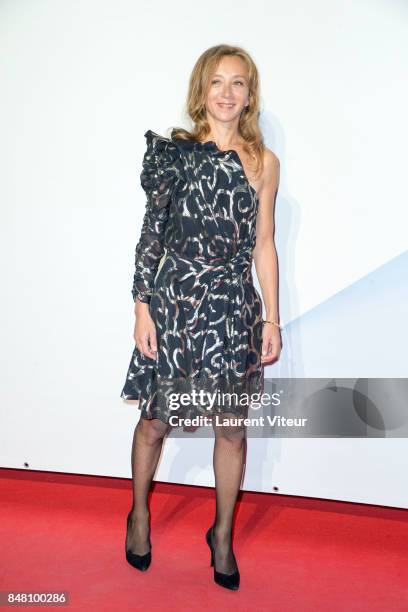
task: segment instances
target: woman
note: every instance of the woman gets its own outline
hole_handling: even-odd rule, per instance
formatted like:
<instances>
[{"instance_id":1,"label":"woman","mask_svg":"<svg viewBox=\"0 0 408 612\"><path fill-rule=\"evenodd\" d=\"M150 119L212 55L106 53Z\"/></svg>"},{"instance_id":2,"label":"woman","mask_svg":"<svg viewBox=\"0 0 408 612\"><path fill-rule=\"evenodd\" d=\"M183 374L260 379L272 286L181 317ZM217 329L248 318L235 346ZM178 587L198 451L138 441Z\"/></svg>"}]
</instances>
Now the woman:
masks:
<instances>
[{"instance_id":1,"label":"woman","mask_svg":"<svg viewBox=\"0 0 408 612\"><path fill-rule=\"evenodd\" d=\"M214 523L207 532L206 540L210 548L215 582L229 589L238 589L240 576L232 545L232 521L243 472L246 446L245 428L241 422L248 409L236 399L262 388L262 366L279 358L281 346L277 291L278 267L274 239L274 208L279 176L279 162L274 153L264 146L258 125L259 105L258 73L254 62L242 48L220 44L205 51L197 61L190 79L187 108L194 125L191 132L177 127L168 139L150 130L146 132L147 149L143 161L141 184L148 197L140 239L136 248L134 283L132 293L135 303L135 346L121 397L125 399L138 399L141 416L135 430L132 452L133 504L127 520L126 559L143 572L151 563L150 516L148 506L148 493L158 462L164 437L175 421L198 415L210 417L215 434L214 467L216 490L216 510ZM169 399L194 390L227 391L234 397L227 405L217 402L195 402L170 404ZM266 311L266 319L262 320L262 302L252 280L252 260L254 260ZM166 255L159 271L159 264L166 249Z\"/></svg>"}]
</instances>

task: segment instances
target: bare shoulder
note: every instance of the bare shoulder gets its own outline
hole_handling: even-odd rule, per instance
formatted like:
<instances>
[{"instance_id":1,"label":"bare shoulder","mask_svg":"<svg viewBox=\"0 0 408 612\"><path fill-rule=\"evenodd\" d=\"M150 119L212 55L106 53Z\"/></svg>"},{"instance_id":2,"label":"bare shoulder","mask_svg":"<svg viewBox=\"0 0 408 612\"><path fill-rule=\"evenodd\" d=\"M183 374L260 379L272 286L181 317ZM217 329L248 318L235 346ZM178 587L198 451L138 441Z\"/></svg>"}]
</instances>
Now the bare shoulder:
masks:
<instances>
[{"instance_id":1,"label":"bare shoulder","mask_svg":"<svg viewBox=\"0 0 408 612\"><path fill-rule=\"evenodd\" d=\"M270 174L279 171L280 163L279 159L275 153L270 149L268 147L264 147L263 157L264 163L264 170Z\"/></svg>"},{"instance_id":2,"label":"bare shoulder","mask_svg":"<svg viewBox=\"0 0 408 612\"><path fill-rule=\"evenodd\" d=\"M263 158L264 165L261 182L261 190L271 190L276 191L279 180L280 168L280 163L279 159L275 153L270 149L268 147L264 147Z\"/></svg>"}]
</instances>

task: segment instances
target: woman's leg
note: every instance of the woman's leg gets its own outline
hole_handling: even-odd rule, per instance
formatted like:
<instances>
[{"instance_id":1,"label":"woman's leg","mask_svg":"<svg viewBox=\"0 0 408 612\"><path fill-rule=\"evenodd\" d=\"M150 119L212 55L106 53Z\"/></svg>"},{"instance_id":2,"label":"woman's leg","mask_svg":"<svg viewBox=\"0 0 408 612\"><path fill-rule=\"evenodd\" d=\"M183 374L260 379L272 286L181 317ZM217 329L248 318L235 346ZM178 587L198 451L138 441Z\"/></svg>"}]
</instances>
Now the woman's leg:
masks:
<instances>
[{"instance_id":1,"label":"woman's leg","mask_svg":"<svg viewBox=\"0 0 408 612\"><path fill-rule=\"evenodd\" d=\"M215 569L219 572L232 574L237 568L232 551L232 522L236 501L240 488L245 460L246 446L245 425L219 425L213 424L215 438L213 460L216 490L216 514L214 526ZM219 422L226 418L234 418L233 413L225 413L219 416Z\"/></svg>"},{"instance_id":2,"label":"woman's leg","mask_svg":"<svg viewBox=\"0 0 408 612\"><path fill-rule=\"evenodd\" d=\"M153 477L156 470L162 447L164 437L170 426L158 419L152 419L140 418L134 433L131 458L132 466L133 492L133 504L131 512L131 518L127 538L127 548L136 554L142 555L150 551L149 540L149 527L150 515L148 507L148 495Z\"/></svg>"}]
</instances>

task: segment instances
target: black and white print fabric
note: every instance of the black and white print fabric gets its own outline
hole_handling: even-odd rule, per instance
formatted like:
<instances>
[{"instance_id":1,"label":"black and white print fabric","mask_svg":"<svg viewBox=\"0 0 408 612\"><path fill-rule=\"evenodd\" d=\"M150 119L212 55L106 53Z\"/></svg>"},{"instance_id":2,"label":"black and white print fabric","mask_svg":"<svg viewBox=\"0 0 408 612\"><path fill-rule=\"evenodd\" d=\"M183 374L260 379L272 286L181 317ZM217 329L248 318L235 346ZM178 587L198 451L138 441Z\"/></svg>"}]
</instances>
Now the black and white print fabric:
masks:
<instances>
[{"instance_id":1,"label":"black and white print fabric","mask_svg":"<svg viewBox=\"0 0 408 612\"><path fill-rule=\"evenodd\" d=\"M145 357L134 347L121 397L125 399L138 399L142 418L158 418L168 423L170 416L194 417L198 414L206 416L226 412L242 416L248 414L245 399L251 393L262 391L261 347L262 343L262 303L252 279L252 253L256 240L256 219L259 201L255 190L248 181L238 153L234 150L221 151L213 141L202 142L167 138L148 130L145 135L147 145L141 173L141 184L146 196L146 207L140 236L135 253L135 268L132 291L133 298L147 303L156 328L158 353L156 359ZM170 401L174 394L191 393L195 391L204 390L199 402L190 402L182 406ZM223 393L231 395L227 400L218 401Z\"/></svg>"}]
</instances>

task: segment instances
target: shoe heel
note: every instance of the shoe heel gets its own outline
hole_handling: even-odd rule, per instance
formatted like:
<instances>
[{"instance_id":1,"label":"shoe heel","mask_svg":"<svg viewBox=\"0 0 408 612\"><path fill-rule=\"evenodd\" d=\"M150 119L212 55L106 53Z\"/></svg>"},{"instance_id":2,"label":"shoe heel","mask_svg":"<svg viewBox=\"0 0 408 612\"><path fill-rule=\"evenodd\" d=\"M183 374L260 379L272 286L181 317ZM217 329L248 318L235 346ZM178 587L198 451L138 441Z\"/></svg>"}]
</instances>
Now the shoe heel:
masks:
<instances>
[{"instance_id":1,"label":"shoe heel","mask_svg":"<svg viewBox=\"0 0 408 612\"><path fill-rule=\"evenodd\" d=\"M206 535L206 541L210 549L211 553L210 567L214 566L214 552L211 541L211 533L212 527L210 527L207 532Z\"/></svg>"}]
</instances>

